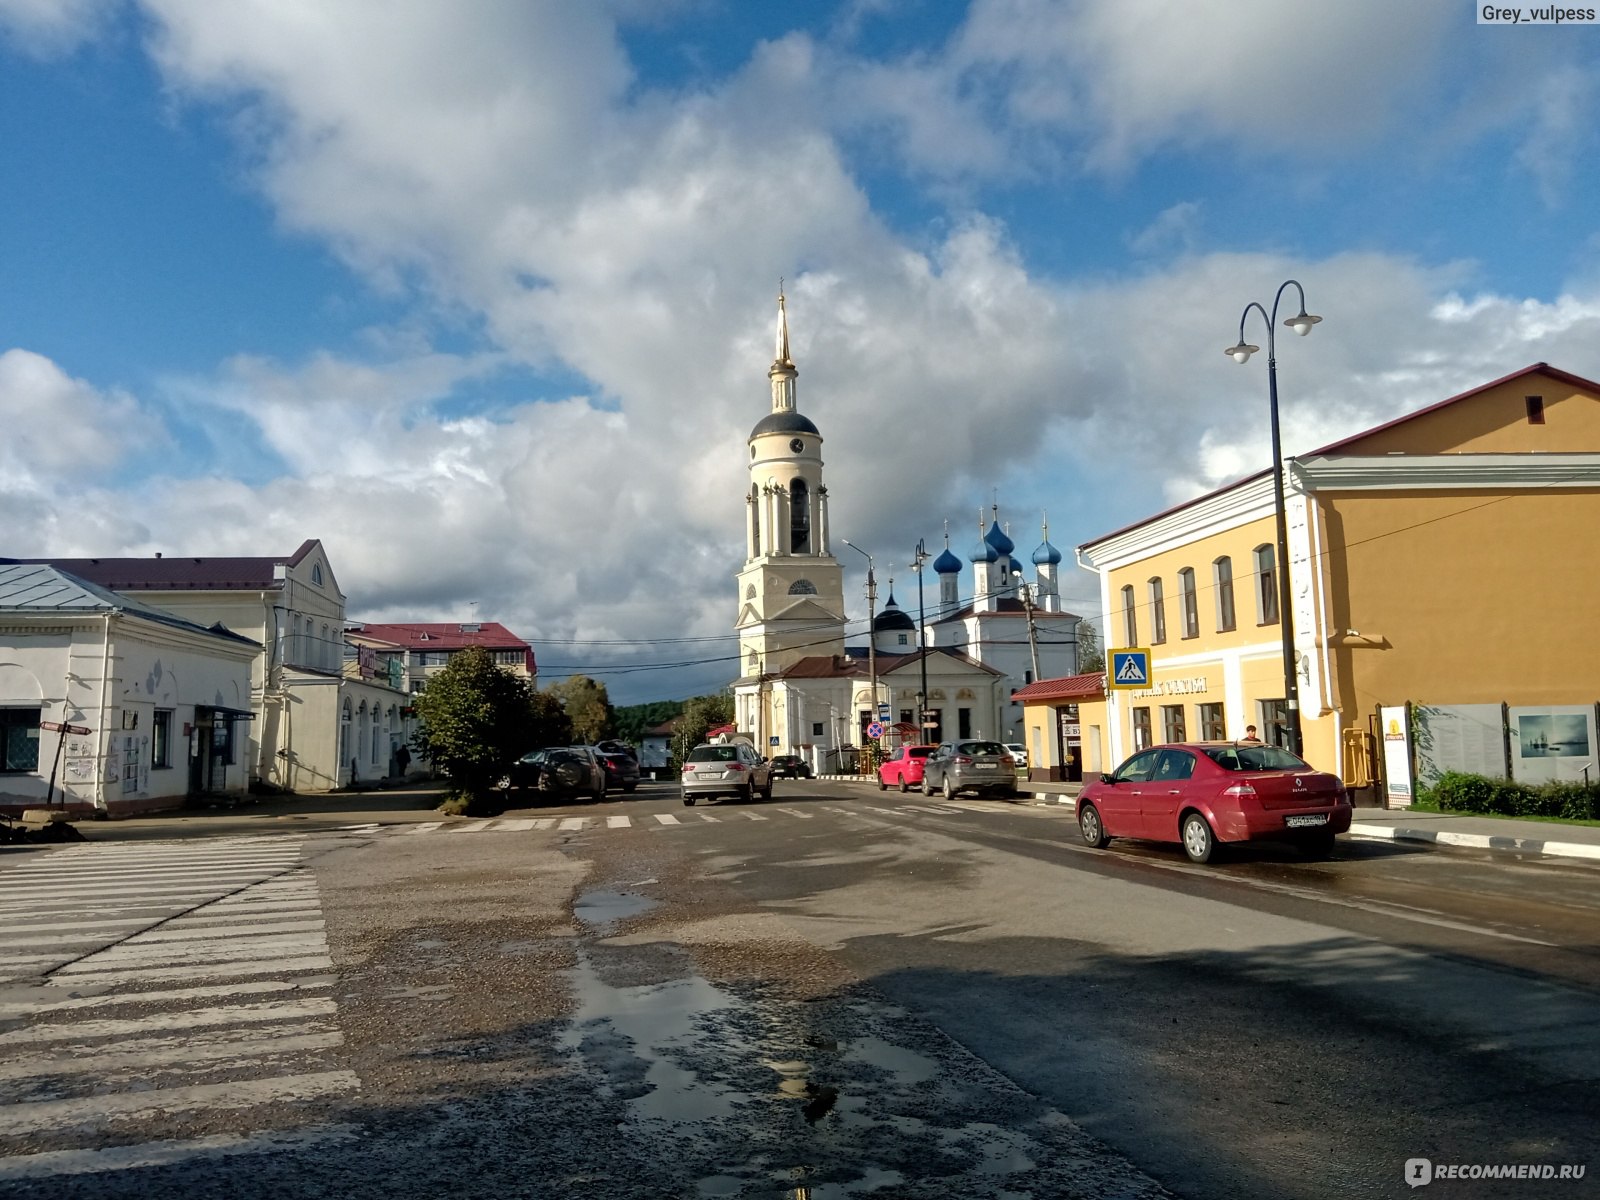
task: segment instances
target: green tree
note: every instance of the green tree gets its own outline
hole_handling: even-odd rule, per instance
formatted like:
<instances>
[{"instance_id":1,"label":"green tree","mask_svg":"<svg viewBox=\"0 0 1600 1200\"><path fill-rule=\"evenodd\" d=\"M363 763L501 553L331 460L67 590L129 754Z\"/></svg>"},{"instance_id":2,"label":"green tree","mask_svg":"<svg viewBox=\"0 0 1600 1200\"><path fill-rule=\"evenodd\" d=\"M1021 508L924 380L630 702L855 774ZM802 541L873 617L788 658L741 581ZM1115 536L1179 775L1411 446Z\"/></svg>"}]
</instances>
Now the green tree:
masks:
<instances>
[{"instance_id":1,"label":"green tree","mask_svg":"<svg viewBox=\"0 0 1600 1200\"><path fill-rule=\"evenodd\" d=\"M1078 669L1080 673L1102 672L1105 668L1105 662L1103 652L1100 646L1098 632L1091 620L1083 619L1077 623Z\"/></svg>"},{"instance_id":2,"label":"green tree","mask_svg":"<svg viewBox=\"0 0 1600 1200\"><path fill-rule=\"evenodd\" d=\"M572 726L572 736L580 743L591 744L612 734L613 712L605 685L585 675L574 675L549 687L546 691L560 702Z\"/></svg>"},{"instance_id":3,"label":"green tree","mask_svg":"<svg viewBox=\"0 0 1600 1200\"><path fill-rule=\"evenodd\" d=\"M732 723L734 715L734 702L730 691L715 694L693 697L686 702L678 724L675 740L677 750L689 749L705 741L709 730L718 726Z\"/></svg>"},{"instance_id":4,"label":"green tree","mask_svg":"<svg viewBox=\"0 0 1600 1200\"><path fill-rule=\"evenodd\" d=\"M447 666L429 679L427 689L415 698L419 727L412 744L450 777L457 791L471 805L481 804L517 757L541 743L552 716L548 705L540 705L532 681L496 665L486 649L475 646L452 656Z\"/></svg>"},{"instance_id":5,"label":"green tree","mask_svg":"<svg viewBox=\"0 0 1600 1200\"><path fill-rule=\"evenodd\" d=\"M648 731L681 714L684 708L684 700L650 702L643 704L613 707L615 737L637 747L641 744Z\"/></svg>"}]
</instances>

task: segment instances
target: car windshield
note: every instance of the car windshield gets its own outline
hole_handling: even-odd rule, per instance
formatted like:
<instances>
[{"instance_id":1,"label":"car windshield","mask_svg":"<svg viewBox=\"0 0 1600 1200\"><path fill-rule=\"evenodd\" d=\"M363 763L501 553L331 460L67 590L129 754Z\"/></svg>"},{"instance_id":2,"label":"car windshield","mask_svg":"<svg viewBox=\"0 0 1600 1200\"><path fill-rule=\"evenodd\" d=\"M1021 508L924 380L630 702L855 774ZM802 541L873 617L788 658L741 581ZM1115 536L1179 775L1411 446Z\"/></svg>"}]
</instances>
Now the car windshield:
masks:
<instances>
[{"instance_id":1,"label":"car windshield","mask_svg":"<svg viewBox=\"0 0 1600 1200\"><path fill-rule=\"evenodd\" d=\"M993 755L998 756L1006 753L1005 748L999 742L985 741L963 742L959 748L959 752L974 755Z\"/></svg>"},{"instance_id":2,"label":"car windshield","mask_svg":"<svg viewBox=\"0 0 1600 1200\"><path fill-rule=\"evenodd\" d=\"M547 756L547 761L552 763L573 762L580 762L584 761L580 752L571 749L550 751Z\"/></svg>"},{"instance_id":3,"label":"car windshield","mask_svg":"<svg viewBox=\"0 0 1600 1200\"><path fill-rule=\"evenodd\" d=\"M736 746L730 745L696 747L690 754L688 761L695 762L725 762L734 761L738 758Z\"/></svg>"},{"instance_id":4,"label":"car windshield","mask_svg":"<svg viewBox=\"0 0 1600 1200\"><path fill-rule=\"evenodd\" d=\"M1223 769L1232 771L1307 770L1311 769L1308 763L1286 750L1274 746L1227 746L1205 747L1203 752Z\"/></svg>"}]
</instances>

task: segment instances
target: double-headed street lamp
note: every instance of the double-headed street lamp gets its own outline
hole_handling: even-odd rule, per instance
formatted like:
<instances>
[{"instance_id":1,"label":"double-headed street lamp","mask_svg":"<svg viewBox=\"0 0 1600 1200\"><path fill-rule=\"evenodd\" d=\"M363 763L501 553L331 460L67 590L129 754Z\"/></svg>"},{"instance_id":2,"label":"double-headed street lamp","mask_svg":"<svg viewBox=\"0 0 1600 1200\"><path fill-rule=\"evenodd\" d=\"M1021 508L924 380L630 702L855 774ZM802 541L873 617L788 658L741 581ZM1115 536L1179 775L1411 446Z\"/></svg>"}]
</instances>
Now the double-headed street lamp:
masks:
<instances>
[{"instance_id":1,"label":"double-headed street lamp","mask_svg":"<svg viewBox=\"0 0 1600 1200\"><path fill-rule=\"evenodd\" d=\"M1278 403L1275 345L1275 331L1279 304L1286 289L1293 285L1299 296L1299 313L1283 323L1304 337L1322 319L1306 311L1303 287L1292 278L1279 286L1270 315L1261 304L1253 301L1246 306L1241 316L1239 342L1224 352L1239 363L1244 363L1261 348L1246 342L1244 334L1245 323L1252 309L1260 312L1267 326L1270 421L1276 527L1276 562L1279 617L1281 630L1288 747L1297 756L1304 752L1299 707L1299 676L1293 629L1283 470Z\"/></svg>"},{"instance_id":2,"label":"double-headed street lamp","mask_svg":"<svg viewBox=\"0 0 1600 1200\"><path fill-rule=\"evenodd\" d=\"M923 569L930 556L926 550L923 539L919 539L914 554L914 560L909 566L917 573L919 616L917 634L920 674L920 689L917 696L917 719L918 727L917 738L919 743L926 741L926 701L928 692L925 635L925 611L923 577Z\"/></svg>"}]
</instances>

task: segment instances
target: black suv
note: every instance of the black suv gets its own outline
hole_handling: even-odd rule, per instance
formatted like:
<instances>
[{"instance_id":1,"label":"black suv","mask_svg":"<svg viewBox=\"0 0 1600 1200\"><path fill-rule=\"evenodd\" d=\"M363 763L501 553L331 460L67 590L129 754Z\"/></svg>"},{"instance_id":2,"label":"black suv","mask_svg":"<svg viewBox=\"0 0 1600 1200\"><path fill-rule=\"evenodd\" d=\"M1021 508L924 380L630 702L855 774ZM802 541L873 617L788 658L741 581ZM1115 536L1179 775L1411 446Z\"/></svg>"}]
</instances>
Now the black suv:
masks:
<instances>
[{"instance_id":1,"label":"black suv","mask_svg":"<svg viewBox=\"0 0 1600 1200\"><path fill-rule=\"evenodd\" d=\"M772 773L774 777L780 777L802 779L811 778L813 773L808 763L798 755L787 754L774 756L771 760Z\"/></svg>"}]
</instances>

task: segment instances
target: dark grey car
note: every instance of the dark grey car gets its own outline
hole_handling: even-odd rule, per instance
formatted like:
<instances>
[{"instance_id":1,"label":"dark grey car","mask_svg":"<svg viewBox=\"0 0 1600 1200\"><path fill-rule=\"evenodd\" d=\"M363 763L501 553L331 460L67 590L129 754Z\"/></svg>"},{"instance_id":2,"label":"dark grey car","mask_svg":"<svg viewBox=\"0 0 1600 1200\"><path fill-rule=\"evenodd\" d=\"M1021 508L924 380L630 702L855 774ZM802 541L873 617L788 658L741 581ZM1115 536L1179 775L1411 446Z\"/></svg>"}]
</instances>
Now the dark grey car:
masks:
<instances>
[{"instance_id":1,"label":"dark grey car","mask_svg":"<svg viewBox=\"0 0 1600 1200\"><path fill-rule=\"evenodd\" d=\"M1000 742L977 739L965 739L941 744L925 761L922 788L925 795L941 792L948 800L963 791L983 795L1010 796L1016 793L1016 772L1014 759Z\"/></svg>"}]
</instances>

